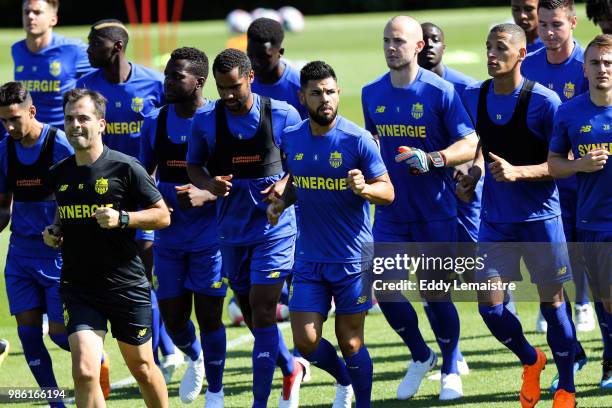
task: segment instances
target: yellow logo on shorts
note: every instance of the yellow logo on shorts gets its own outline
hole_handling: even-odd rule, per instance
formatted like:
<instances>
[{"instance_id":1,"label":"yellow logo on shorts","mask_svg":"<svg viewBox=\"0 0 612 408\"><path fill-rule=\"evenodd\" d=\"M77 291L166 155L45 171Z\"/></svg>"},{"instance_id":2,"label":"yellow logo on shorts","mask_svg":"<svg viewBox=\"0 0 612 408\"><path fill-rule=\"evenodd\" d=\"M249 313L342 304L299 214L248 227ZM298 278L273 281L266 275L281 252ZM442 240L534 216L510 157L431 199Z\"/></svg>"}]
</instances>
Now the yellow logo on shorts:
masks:
<instances>
[{"instance_id":1,"label":"yellow logo on shorts","mask_svg":"<svg viewBox=\"0 0 612 408\"><path fill-rule=\"evenodd\" d=\"M137 338L141 338L145 336L147 332L147 330L149 329L145 328L138 331L138 333Z\"/></svg>"},{"instance_id":2,"label":"yellow logo on shorts","mask_svg":"<svg viewBox=\"0 0 612 408\"><path fill-rule=\"evenodd\" d=\"M368 297L364 295L365 296L360 296L357 300L357 304L362 304L366 303L366 302L368 299Z\"/></svg>"},{"instance_id":3,"label":"yellow logo on shorts","mask_svg":"<svg viewBox=\"0 0 612 408\"><path fill-rule=\"evenodd\" d=\"M266 276L270 279L275 279L280 277L281 273L280 271L274 271L276 272L272 272Z\"/></svg>"},{"instance_id":4,"label":"yellow logo on shorts","mask_svg":"<svg viewBox=\"0 0 612 408\"><path fill-rule=\"evenodd\" d=\"M153 274L152 279L152 285L155 291L156 290L159 288L159 282L157 276L158 275Z\"/></svg>"},{"instance_id":5,"label":"yellow logo on shorts","mask_svg":"<svg viewBox=\"0 0 612 408\"><path fill-rule=\"evenodd\" d=\"M96 180L95 186L94 188L97 193L101 195L106 193L108 190L108 179L103 178Z\"/></svg>"},{"instance_id":6,"label":"yellow logo on shorts","mask_svg":"<svg viewBox=\"0 0 612 408\"><path fill-rule=\"evenodd\" d=\"M134 97L132 100L131 104L131 108L134 112L138 113L142 111L144 107L144 102L143 98Z\"/></svg>"},{"instance_id":7,"label":"yellow logo on shorts","mask_svg":"<svg viewBox=\"0 0 612 408\"><path fill-rule=\"evenodd\" d=\"M69 318L68 310L67 309L65 304L63 304L63 314L64 326L68 326Z\"/></svg>"},{"instance_id":8,"label":"yellow logo on shorts","mask_svg":"<svg viewBox=\"0 0 612 408\"><path fill-rule=\"evenodd\" d=\"M420 119L423 115L424 110L423 109L423 104L416 102L418 103L413 104L412 106L411 115L416 119Z\"/></svg>"},{"instance_id":9,"label":"yellow logo on shorts","mask_svg":"<svg viewBox=\"0 0 612 408\"><path fill-rule=\"evenodd\" d=\"M61 71L61 62L57 61L52 61L54 62L51 62L49 67L49 71L51 75L56 77L60 75Z\"/></svg>"},{"instance_id":10,"label":"yellow logo on shorts","mask_svg":"<svg viewBox=\"0 0 612 408\"><path fill-rule=\"evenodd\" d=\"M329 164L334 168L338 168L341 166L342 162L342 155L339 151L335 151L330 153Z\"/></svg>"},{"instance_id":11,"label":"yellow logo on shorts","mask_svg":"<svg viewBox=\"0 0 612 408\"><path fill-rule=\"evenodd\" d=\"M565 83L563 91L564 96L568 99L571 99L575 94L575 86L572 82L568 82L566 83Z\"/></svg>"},{"instance_id":12,"label":"yellow logo on shorts","mask_svg":"<svg viewBox=\"0 0 612 408\"><path fill-rule=\"evenodd\" d=\"M219 282L214 282L211 286L211 288L216 289L218 289L222 287L223 283L222 281L217 281Z\"/></svg>"},{"instance_id":13,"label":"yellow logo on shorts","mask_svg":"<svg viewBox=\"0 0 612 408\"><path fill-rule=\"evenodd\" d=\"M564 266L560 268L557 273L558 276L562 276L566 274L567 272L567 266Z\"/></svg>"}]
</instances>

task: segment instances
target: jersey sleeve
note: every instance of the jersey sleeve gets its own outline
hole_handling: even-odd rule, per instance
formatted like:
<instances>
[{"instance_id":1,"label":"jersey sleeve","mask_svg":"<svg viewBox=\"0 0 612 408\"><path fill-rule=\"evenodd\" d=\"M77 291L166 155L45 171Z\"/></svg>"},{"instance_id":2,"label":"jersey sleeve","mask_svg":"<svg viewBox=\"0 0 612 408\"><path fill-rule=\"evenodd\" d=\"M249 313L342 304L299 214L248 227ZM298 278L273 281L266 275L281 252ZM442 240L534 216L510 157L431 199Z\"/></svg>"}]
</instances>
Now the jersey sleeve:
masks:
<instances>
[{"instance_id":1,"label":"jersey sleeve","mask_svg":"<svg viewBox=\"0 0 612 408\"><path fill-rule=\"evenodd\" d=\"M76 61L75 65L76 69L76 77L78 78L92 71L93 69L90 64L89 59L87 53L87 47L84 43L80 42L76 46Z\"/></svg>"},{"instance_id":2,"label":"jersey sleeve","mask_svg":"<svg viewBox=\"0 0 612 408\"><path fill-rule=\"evenodd\" d=\"M550 142L554 127L555 116L558 109L561 104L559 97L555 94L555 95L545 99L541 106L540 111L540 116L537 122L536 122L539 127L538 132L544 136L546 141Z\"/></svg>"},{"instance_id":3,"label":"jersey sleeve","mask_svg":"<svg viewBox=\"0 0 612 408\"><path fill-rule=\"evenodd\" d=\"M366 98L364 90L362 90L361 101L362 109L364 120L364 127L373 135L377 133L376 130L375 126L370 117L368 113L367 106L365 99Z\"/></svg>"},{"instance_id":4,"label":"jersey sleeve","mask_svg":"<svg viewBox=\"0 0 612 408\"><path fill-rule=\"evenodd\" d=\"M360 164L362 172L366 180L375 178L384 175L387 171L380 153L378 145L371 134L364 134L359 139L358 148L359 150Z\"/></svg>"},{"instance_id":5,"label":"jersey sleeve","mask_svg":"<svg viewBox=\"0 0 612 408\"><path fill-rule=\"evenodd\" d=\"M562 110L557 110L554 119L554 126L551 137L549 145L549 151L556 153L563 154L567 154L571 148L571 140L570 142L567 126L564 120L564 115Z\"/></svg>"},{"instance_id":6,"label":"jersey sleeve","mask_svg":"<svg viewBox=\"0 0 612 408\"><path fill-rule=\"evenodd\" d=\"M9 192L8 179L7 174L8 170L7 161L7 141L3 140L0 144L0 193L5 194Z\"/></svg>"},{"instance_id":7,"label":"jersey sleeve","mask_svg":"<svg viewBox=\"0 0 612 408\"><path fill-rule=\"evenodd\" d=\"M74 151L72 147L69 143L64 132L59 129L55 137L54 154L53 163L57 163L65 158L70 156L74 154Z\"/></svg>"},{"instance_id":8,"label":"jersey sleeve","mask_svg":"<svg viewBox=\"0 0 612 408\"><path fill-rule=\"evenodd\" d=\"M152 171L157 165L154 150L155 136L157 128L157 118L153 116L151 117L145 117L141 131L139 160L147 171Z\"/></svg>"},{"instance_id":9,"label":"jersey sleeve","mask_svg":"<svg viewBox=\"0 0 612 408\"><path fill-rule=\"evenodd\" d=\"M444 124L449 135L451 144L474 132L474 126L463 104L459 95L456 90L452 88L443 92L442 104Z\"/></svg>"},{"instance_id":10,"label":"jersey sleeve","mask_svg":"<svg viewBox=\"0 0 612 408\"><path fill-rule=\"evenodd\" d=\"M292 106L288 105L287 115L285 117L285 123L283 128L285 129L300 123L302 120L297 110ZM280 132L280 134L275 136L277 146L282 146L282 140L284 132Z\"/></svg>"},{"instance_id":11,"label":"jersey sleeve","mask_svg":"<svg viewBox=\"0 0 612 408\"><path fill-rule=\"evenodd\" d=\"M158 202L162 197L159 191L156 187L155 182L151 176L147 174L146 170L142 166L137 160L133 160L130 164L130 180L129 191L135 201L139 204L141 208L147 208Z\"/></svg>"},{"instance_id":12,"label":"jersey sleeve","mask_svg":"<svg viewBox=\"0 0 612 408\"><path fill-rule=\"evenodd\" d=\"M196 116L192 123L188 144L187 161L189 164L200 165L205 165L210 155L210 151L206 133L201 122L206 119L203 117Z\"/></svg>"}]
</instances>

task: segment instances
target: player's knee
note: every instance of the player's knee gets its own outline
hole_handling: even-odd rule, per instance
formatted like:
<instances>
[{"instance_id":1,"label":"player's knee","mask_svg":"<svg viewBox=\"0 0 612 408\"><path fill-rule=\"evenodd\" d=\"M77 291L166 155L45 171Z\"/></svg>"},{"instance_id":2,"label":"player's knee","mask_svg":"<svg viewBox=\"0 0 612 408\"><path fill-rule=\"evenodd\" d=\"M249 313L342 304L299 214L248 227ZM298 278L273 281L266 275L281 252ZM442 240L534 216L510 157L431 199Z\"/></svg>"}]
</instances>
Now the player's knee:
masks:
<instances>
[{"instance_id":1,"label":"player's knee","mask_svg":"<svg viewBox=\"0 0 612 408\"><path fill-rule=\"evenodd\" d=\"M307 336L302 336L298 337L294 336L294 342L295 346L302 355L309 355L313 353L317 350L319 343L319 339L314 339Z\"/></svg>"},{"instance_id":2,"label":"player's knee","mask_svg":"<svg viewBox=\"0 0 612 408\"><path fill-rule=\"evenodd\" d=\"M147 383L151 383L154 373L153 374L154 367L148 362L140 360L141 361L137 361L128 363L128 367L132 375L139 384Z\"/></svg>"},{"instance_id":3,"label":"player's knee","mask_svg":"<svg viewBox=\"0 0 612 408\"><path fill-rule=\"evenodd\" d=\"M349 337L338 337L338 344L340 348L343 355L348 356L356 354L360 350L363 345L362 339L358 336L353 336Z\"/></svg>"},{"instance_id":4,"label":"player's knee","mask_svg":"<svg viewBox=\"0 0 612 408\"><path fill-rule=\"evenodd\" d=\"M93 365L83 361L77 364L73 364L72 373L73 379L76 387L83 386L87 386L91 384L97 384L99 381L99 371Z\"/></svg>"}]
</instances>

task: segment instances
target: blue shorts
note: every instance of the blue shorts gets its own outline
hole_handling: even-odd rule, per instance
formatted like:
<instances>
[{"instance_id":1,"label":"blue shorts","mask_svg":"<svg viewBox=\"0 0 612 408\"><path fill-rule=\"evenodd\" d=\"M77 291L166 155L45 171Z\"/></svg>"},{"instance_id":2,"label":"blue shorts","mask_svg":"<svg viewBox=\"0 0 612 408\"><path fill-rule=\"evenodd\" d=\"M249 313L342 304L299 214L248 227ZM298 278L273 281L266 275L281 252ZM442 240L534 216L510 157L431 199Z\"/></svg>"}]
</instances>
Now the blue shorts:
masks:
<instances>
[{"instance_id":1,"label":"blue shorts","mask_svg":"<svg viewBox=\"0 0 612 408\"><path fill-rule=\"evenodd\" d=\"M271 285L285 281L293 266L295 242L295 235L249 245L234 246L230 245L220 245L223 262L222 263L223 275L227 277L232 290L238 294L245 295L249 293L251 285Z\"/></svg>"},{"instance_id":2,"label":"blue shorts","mask_svg":"<svg viewBox=\"0 0 612 408\"><path fill-rule=\"evenodd\" d=\"M363 270L362 263L323 263L303 261L296 261L293 271L293 291L289 303L290 310L294 312L316 312L327 318L333 296L336 307L335 314L355 314L369 310L372 306L371 295L371 269Z\"/></svg>"},{"instance_id":3,"label":"blue shorts","mask_svg":"<svg viewBox=\"0 0 612 408\"><path fill-rule=\"evenodd\" d=\"M455 219L442 220L404 223L398 225L384 221L375 221L373 229L374 242L457 242L457 223Z\"/></svg>"},{"instance_id":4,"label":"blue shorts","mask_svg":"<svg viewBox=\"0 0 612 408\"><path fill-rule=\"evenodd\" d=\"M62 265L62 258L33 258L16 255L9 250L7 257L5 269L5 281L9 303L10 313L14 315L38 308L45 310L50 321L62 323L63 319L62 301L59 293L60 277Z\"/></svg>"},{"instance_id":5,"label":"blue shorts","mask_svg":"<svg viewBox=\"0 0 612 408\"><path fill-rule=\"evenodd\" d=\"M485 281L493 277L499 277L507 281L522 281L520 263L521 257L530 274L531 282L535 284L547 284L562 283L572 279L571 267L563 229L562 218L559 216L544 220L516 223L490 223L482 220L479 235L479 256L484 258L484 268L476 271L476 281Z\"/></svg>"},{"instance_id":6,"label":"blue shorts","mask_svg":"<svg viewBox=\"0 0 612 408\"><path fill-rule=\"evenodd\" d=\"M154 246L154 274L153 283L158 299L166 299L178 297L183 294L186 290L203 295L224 297L227 291L227 285L222 276L222 269L221 254L217 246L199 250L180 250Z\"/></svg>"},{"instance_id":7,"label":"blue shorts","mask_svg":"<svg viewBox=\"0 0 612 408\"><path fill-rule=\"evenodd\" d=\"M155 231L153 230L144 230L138 229L136 232L136 237L135 235L136 240L147 241L154 241L155 235Z\"/></svg>"},{"instance_id":8,"label":"blue shorts","mask_svg":"<svg viewBox=\"0 0 612 408\"><path fill-rule=\"evenodd\" d=\"M612 231L607 231L603 232L577 229L577 237L579 241L584 243L583 250L586 263L588 277L591 289L596 300L608 300L612 299L612 246Z\"/></svg>"}]
</instances>

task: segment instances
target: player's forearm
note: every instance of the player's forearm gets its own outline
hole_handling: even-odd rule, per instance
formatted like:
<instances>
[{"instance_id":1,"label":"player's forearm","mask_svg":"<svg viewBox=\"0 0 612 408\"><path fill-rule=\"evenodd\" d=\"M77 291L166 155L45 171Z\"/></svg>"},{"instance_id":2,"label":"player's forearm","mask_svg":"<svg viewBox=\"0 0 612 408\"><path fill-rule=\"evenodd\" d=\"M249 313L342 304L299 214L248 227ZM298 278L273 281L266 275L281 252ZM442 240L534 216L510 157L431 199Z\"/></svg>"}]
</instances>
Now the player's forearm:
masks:
<instances>
[{"instance_id":1,"label":"player's forearm","mask_svg":"<svg viewBox=\"0 0 612 408\"><path fill-rule=\"evenodd\" d=\"M548 163L547 162L538 165L520 166L515 166L518 172L517 180L528 181L542 181L553 180L549 169Z\"/></svg>"},{"instance_id":2,"label":"player's forearm","mask_svg":"<svg viewBox=\"0 0 612 408\"><path fill-rule=\"evenodd\" d=\"M575 160L571 160L565 157L551 153L549 153L548 160L549 171L552 177L561 179L562 178L566 178L575 175L578 171Z\"/></svg>"},{"instance_id":3,"label":"player's forearm","mask_svg":"<svg viewBox=\"0 0 612 408\"><path fill-rule=\"evenodd\" d=\"M287 208L294 204L297 200L297 198L295 190L295 186L293 182L293 177L288 172L286 176L287 180L281 199L286 207Z\"/></svg>"},{"instance_id":4,"label":"player's forearm","mask_svg":"<svg viewBox=\"0 0 612 408\"><path fill-rule=\"evenodd\" d=\"M207 187L212 179L208 173L199 165L192 164L188 164L187 169L188 175L193 185L202 190L210 191Z\"/></svg>"},{"instance_id":5,"label":"player's forearm","mask_svg":"<svg viewBox=\"0 0 612 408\"><path fill-rule=\"evenodd\" d=\"M10 207L8 208L0 208L0 232L4 230L8 225L10 221L11 213Z\"/></svg>"},{"instance_id":6,"label":"player's forearm","mask_svg":"<svg viewBox=\"0 0 612 408\"><path fill-rule=\"evenodd\" d=\"M440 152L446 157L446 166L452 167L474 160L478 143L478 139L475 133L471 133L471 134L454 143L447 148Z\"/></svg>"},{"instance_id":7,"label":"player's forearm","mask_svg":"<svg viewBox=\"0 0 612 408\"><path fill-rule=\"evenodd\" d=\"M128 228L148 230L155 230L162 229L170 225L170 214L164 203L163 206L158 206L133 212L128 212L129 218Z\"/></svg>"},{"instance_id":8,"label":"player's forearm","mask_svg":"<svg viewBox=\"0 0 612 408\"><path fill-rule=\"evenodd\" d=\"M368 201L373 204L378 205L390 205L393 201L395 196L393 186L390 181L377 181L371 184L367 184L365 188L360 195L360 196Z\"/></svg>"}]
</instances>

